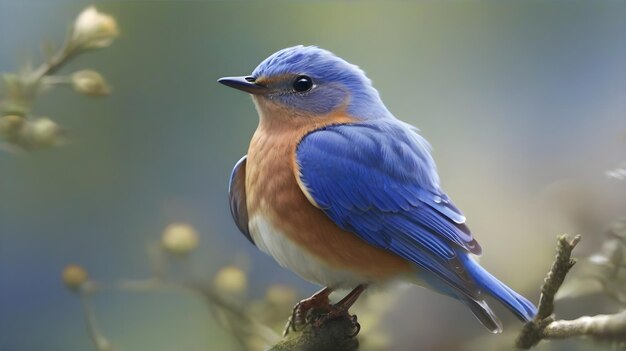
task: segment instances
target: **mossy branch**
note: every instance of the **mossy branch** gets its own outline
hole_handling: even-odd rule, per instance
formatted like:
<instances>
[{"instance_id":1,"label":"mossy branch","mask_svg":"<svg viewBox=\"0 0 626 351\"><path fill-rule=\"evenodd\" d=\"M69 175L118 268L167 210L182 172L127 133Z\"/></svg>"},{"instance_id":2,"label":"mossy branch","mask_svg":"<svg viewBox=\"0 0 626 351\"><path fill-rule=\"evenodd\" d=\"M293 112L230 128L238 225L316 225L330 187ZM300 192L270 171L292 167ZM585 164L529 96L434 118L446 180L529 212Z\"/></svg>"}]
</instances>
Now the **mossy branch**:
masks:
<instances>
[{"instance_id":1,"label":"mossy branch","mask_svg":"<svg viewBox=\"0 0 626 351\"><path fill-rule=\"evenodd\" d=\"M313 310L308 313L306 325L300 326L298 331L290 333L274 346L269 349L269 351L317 351L321 350L330 351L354 351L359 349L359 343L356 337L359 327L356 321L356 315L351 317L347 315L339 318L328 320L318 327L315 322L324 316L324 312Z\"/></svg>"}]
</instances>

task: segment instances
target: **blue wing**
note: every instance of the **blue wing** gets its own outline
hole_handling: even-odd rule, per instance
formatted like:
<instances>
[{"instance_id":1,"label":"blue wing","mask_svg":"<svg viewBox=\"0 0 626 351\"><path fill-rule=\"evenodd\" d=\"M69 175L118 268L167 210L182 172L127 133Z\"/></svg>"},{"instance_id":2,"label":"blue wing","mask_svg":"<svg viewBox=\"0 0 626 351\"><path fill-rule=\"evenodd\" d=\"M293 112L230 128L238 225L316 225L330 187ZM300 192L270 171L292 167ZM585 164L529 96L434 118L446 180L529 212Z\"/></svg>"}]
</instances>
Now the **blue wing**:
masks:
<instances>
[{"instance_id":1,"label":"blue wing","mask_svg":"<svg viewBox=\"0 0 626 351\"><path fill-rule=\"evenodd\" d=\"M310 133L299 142L296 154L301 184L317 206L322 210L340 227L357 235L372 245L389 250L431 272L468 296L474 297L477 292L471 278L467 276L457 252L469 252L480 255L481 249L465 224L465 218L440 188L435 166L429 151L429 144L416 133L415 129L398 120L383 119L361 123L328 126Z\"/></svg>"}]
</instances>

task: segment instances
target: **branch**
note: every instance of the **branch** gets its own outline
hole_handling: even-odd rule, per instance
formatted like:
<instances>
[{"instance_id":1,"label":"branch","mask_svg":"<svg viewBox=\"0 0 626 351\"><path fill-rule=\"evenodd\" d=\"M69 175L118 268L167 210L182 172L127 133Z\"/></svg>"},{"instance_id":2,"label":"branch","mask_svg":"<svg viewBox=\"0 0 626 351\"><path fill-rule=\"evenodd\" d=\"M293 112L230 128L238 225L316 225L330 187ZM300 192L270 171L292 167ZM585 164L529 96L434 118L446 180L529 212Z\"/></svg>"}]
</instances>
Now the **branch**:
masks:
<instances>
[{"instance_id":1,"label":"branch","mask_svg":"<svg viewBox=\"0 0 626 351\"><path fill-rule=\"evenodd\" d=\"M534 320L550 318L554 311L554 298L569 271L575 264L576 260L571 258L571 253L580 240L582 238L578 234L573 240L569 241L566 235L562 235L558 240L557 249L557 254L550 271L547 275L542 286L538 312Z\"/></svg>"},{"instance_id":2,"label":"branch","mask_svg":"<svg viewBox=\"0 0 626 351\"><path fill-rule=\"evenodd\" d=\"M537 314L533 320L525 324L521 332L516 341L516 347L523 349L528 349L534 346L541 340L546 338L545 331L554 321L554 297L564 280L566 275L576 262L571 256L571 252L578 243L581 237L578 235L570 242L565 234L558 238L557 253L555 260L541 287L541 295Z\"/></svg>"},{"instance_id":3,"label":"branch","mask_svg":"<svg viewBox=\"0 0 626 351\"><path fill-rule=\"evenodd\" d=\"M554 321L554 298L569 271L577 261L571 258L571 253L580 240L580 236L576 236L573 240L569 241L565 235L558 238L557 254L550 271L546 277L541 289L541 294L537 316L525 325L516 341L516 347L523 349L530 349L544 339L561 339L575 337L589 337L604 341L612 341L622 343L626 342L626 311L611 315L598 315L591 317L585 316L571 321L565 320Z\"/></svg>"},{"instance_id":4,"label":"branch","mask_svg":"<svg viewBox=\"0 0 626 351\"><path fill-rule=\"evenodd\" d=\"M78 55L81 49L71 40L71 32L70 32L60 50L51 56L46 58L46 61L33 71L31 77L30 77L32 81L39 81L48 75L52 75Z\"/></svg>"},{"instance_id":5,"label":"branch","mask_svg":"<svg viewBox=\"0 0 626 351\"><path fill-rule=\"evenodd\" d=\"M612 315L597 315L592 317L586 316L570 321L566 320L556 321L550 324L543 330L544 339L561 339L584 336L593 338L597 340L606 341L611 341L621 343L626 343L626 310Z\"/></svg>"},{"instance_id":6,"label":"branch","mask_svg":"<svg viewBox=\"0 0 626 351\"><path fill-rule=\"evenodd\" d=\"M98 72L91 70L82 70L67 76L52 76L65 65L80 54L93 50L108 47L119 34L117 23L112 16L98 12L95 7L91 6L80 13L66 36L64 43L55 53L50 44L44 47L45 61L36 68L26 65L17 73L4 73L0 75L0 141L5 141L7 145L0 144L2 148L29 150L45 148L61 144L65 139L64 129L50 118L32 116L31 111L37 97L46 89L54 85L71 85L75 91L81 94L94 97L108 95L110 90L104 79Z\"/></svg>"},{"instance_id":7,"label":"branch","mask_svg":"<svg viewBox=\"0 0 626 351\"><path fill-rule=\"evenodd\" d=\"M168 292L189 293L201 298L213 312L219 312L226 315L224 319L217 318L236 336L237 341L243 344L245 340L254 335L269 343L273 342L277 339L277 335L270 329L262 324L252 317L247 315L241 307L235 305L215 291L211 286L193 281L189 283L172 283L156 278L141 280L127 280L119 282L115 287L120 290L132 292Z\"/></svg>"},{"instance_id":8,"label":"branch","mask_svg":"<svg viewBox=\"0 0 626 351\"><path fill-rule=\"evenodd\" d=\"M320 350L331 351L356 351L359 347L359 343L356 337L359 331L359 327L356 321L356 316L351 317L346 315L339 318L327 320L320 327L314 323L326 313L317 310L313 310L308 312L307 322L304 326L300 326L301 329L295 332L291 332L278 343L269 349L269 351L316 351Z\"/></svg>"},{"instance_id":9,"label":"branch","mask_svg":"<svg viewBox=\"0 0 626 351\"><path fill-rule=\"evenodd\" d=\"M101 333L97 325L95 314L90 300L91 294L91 287L88 283L85 288L81 289L79 293L86 323L87 331L90 338L98 351L114 351L115 349L108 339Z\"/></svg>"}]
</instances>

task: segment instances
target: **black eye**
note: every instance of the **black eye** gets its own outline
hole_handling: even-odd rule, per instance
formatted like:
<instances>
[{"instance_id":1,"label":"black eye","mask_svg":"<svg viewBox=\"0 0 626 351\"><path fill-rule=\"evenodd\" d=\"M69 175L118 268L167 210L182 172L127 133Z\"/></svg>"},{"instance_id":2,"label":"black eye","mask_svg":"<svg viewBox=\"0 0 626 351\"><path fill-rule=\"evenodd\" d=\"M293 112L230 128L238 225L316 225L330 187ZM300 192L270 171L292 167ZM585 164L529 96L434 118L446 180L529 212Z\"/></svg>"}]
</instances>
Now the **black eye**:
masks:
<instances>
[{"instance_id":1,"label":"black eye","mask_svg":"<svg viewBox=\"0 0 626 351\"><path fill-rule=\"evenodd\" d=\"M293 85L293 89L297 92L304 92L309 90L313 87L313 83L311 78L307 76L298 76L294 82Z\"/></svg>"}]
</instances>

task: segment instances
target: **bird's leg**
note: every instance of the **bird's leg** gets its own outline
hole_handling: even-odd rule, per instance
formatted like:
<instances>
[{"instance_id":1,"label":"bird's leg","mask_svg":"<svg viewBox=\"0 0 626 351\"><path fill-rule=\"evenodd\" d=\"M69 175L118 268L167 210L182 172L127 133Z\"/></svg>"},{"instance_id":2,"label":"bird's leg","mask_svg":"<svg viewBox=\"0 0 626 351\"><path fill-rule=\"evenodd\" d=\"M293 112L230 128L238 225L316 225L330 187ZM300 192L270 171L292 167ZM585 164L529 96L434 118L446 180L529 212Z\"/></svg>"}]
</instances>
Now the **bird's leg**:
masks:
<instances>
[{"instance_id":1,"label":"bird's leg","mask_svg":"<svg viewBox=\"0 0 626 351\"><path fill-rule=\"evenodd\" d=\"M366 284L360 284L341 300L337 303L331 306L330 311L316 320L314 326L319 327L329 320L335 319L341 317L348 316L352 320L355 325L356 329L355 335L359 332L360 326L356 320L356 316L350 316L348 311L350 307L354 304L362 293L366 290L367 286Z\"/></svg>"},{"instance_id":2,"label":"bird's leg","mask_svg":"<svg viewBox=\"0 0 626 351\"><path fill-rule=\"evenodd\" d=\"M330 310L333 308L330 304L329 296L333 290L327 287L317 292L310 297L302 300L295 305L292 311L292 314L287 323L283 332L284 336L288 334L291 330L296 331L296 326L301 325L306 323L307 312L314 308L326 310Z\"/></svg>"}]
</instances>

